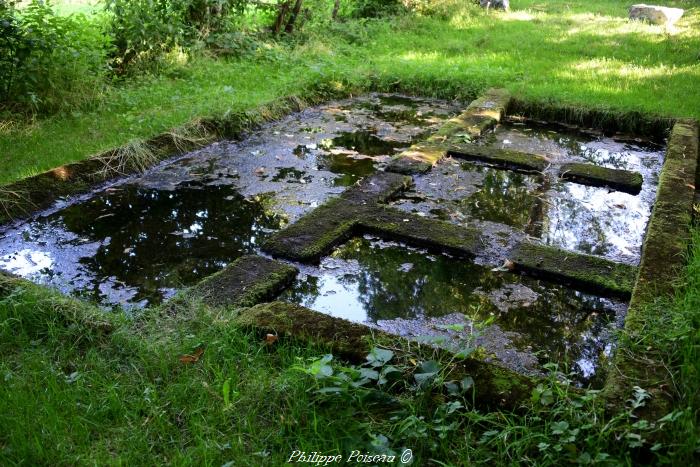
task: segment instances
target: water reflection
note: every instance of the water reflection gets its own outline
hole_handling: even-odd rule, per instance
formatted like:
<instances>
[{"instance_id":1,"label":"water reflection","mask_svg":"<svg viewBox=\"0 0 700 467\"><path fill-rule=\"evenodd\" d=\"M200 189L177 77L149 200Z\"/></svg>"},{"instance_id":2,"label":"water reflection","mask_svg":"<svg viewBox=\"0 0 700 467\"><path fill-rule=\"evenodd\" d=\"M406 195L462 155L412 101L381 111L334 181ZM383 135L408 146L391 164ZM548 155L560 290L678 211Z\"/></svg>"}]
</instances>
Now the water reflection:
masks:
<instances>
[{"instance_id":1,"label":"water reflection","mask_svg":"<svg viewBox=\"0 0 700 467\"><path fill-rule=\"evenodd\" d=\"M540 188L544 182L541 176L523 174L507 170L496 169L469 162L460 163L450 159L439 164L432 173L416 177L415 188L407 192L405 196L393 203L397 207L409 211L432 216L440 219L464 223L474 220L497 222L523 230L527 230L531 224L541 220L541 197Z\"/></svg>"},{"instance_id":2,"label":"water reflection","mask_svg":"<svg viewBox=\"0 0 700 467\"><path fill-rule=\"evenodd\" d=\"M571 250L608 257L632 263L638 262L646 226L651 210L651 203L642 197L603 188L589 187L572 183L560 183L547 193L547 205L546 214L542 222L541 237L545 243Z\"/></svg>"},{"instance_id":3,"label":"water reflection","mask_svg":"<svg viewBox=\"0 0 700 467\"><path fill-rule=\"evenodd\" d=\"M624 314L625 306L619 303L559 286L506 272L500 272L442 255L431 255L424 251L368 237L353 239L338 249L317 268L302 266L302 275L292 288L283 294L282 298L328 314L384 327L393 332L392 320L400 320L399 332L417 328L413 335L435 334L435 326L429 323L442 323L441 317L460 315L482 322L492 318L499 340L489 341L488 336L479 343L498 358L507 347L535 355L542 363L550 361L568 362L581 381L588 381L595 375L601 356L611 349L612 331ZM503 331L509 338L503 343Z\"/></svg>"},{"instance_id":4,"label":"water reflection","mask_svg":"<svg viewBox=\"0 0 700 467\"><path fill-rule=\"evenodd\" d=\"M8 240L33 245L33 249L25 249L1 259L0 267L64 288L75 289L80 295L99 301L132 303L141 305L158 303L175 288L193 284L244 254L253 252L272 229L279 229L281 219L266 209L264 199L246 200L231 187L193 185L181 187L176 191L161 191L126 185L82 203L74 205L33 223L24 235L3 239L3 249L8 249ZM37 263L36 258L46 258L60 255L60 264L44 263ZM32 270L22 266L19 257L25 262L29 259L38 266Z\"/></svg>"}]
</instances>

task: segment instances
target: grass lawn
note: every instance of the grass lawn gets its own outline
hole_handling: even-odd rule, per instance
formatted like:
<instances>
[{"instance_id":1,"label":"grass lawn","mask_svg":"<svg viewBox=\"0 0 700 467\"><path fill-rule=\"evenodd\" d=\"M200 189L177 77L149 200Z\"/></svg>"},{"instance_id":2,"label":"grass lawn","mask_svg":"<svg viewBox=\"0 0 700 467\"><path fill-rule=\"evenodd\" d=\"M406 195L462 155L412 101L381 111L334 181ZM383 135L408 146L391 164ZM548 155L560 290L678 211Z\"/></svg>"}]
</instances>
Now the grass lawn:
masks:
<instances>
[{"instance_id":1,"label":"grass lawn","mask_svg":"<svg viewBox=\"0 0 700 467\"><path fill-rule=\"evenodd\" d=\"M624 408L616 415L605 415L594 392L569 394L553 383L541 386L537 400L517 414L482 412L471 407L468 396L445 400L431 388L388 394L382 391L349 390L333 397L315 392L324 382L310 374L327 350L287 341L268 347L260 337L232 326L200 304L183 301L134 316L108 313L33 285L0 280L0 465L80 465L84 464L279 465L296 449L348 454L352 450L401 453L405 447L415 450L415 465L518 465L560 465L571 462L611 465L638 463L636 447L643 445L652 462L677 464L697 462L700 445L696 413L700 406L700 229L696 228L685 278L673 300L655 305L671 318L673 333L659 338L658 348L667 353L678 401L674 412L654 427L643 424ZM163 75L136 79L107 89L94 106L33 121L0 121L0 183L5 183L173 128L199 117L251 110L284 97L323 89L328 95L380 89L443 97L470 98L489 86L509 88L517 97L617 111L633 111L666 116L700 116L700 9L694 1L667 2L689 9L672 35L658 27L626 21L626 3L613 0L580 2L513 1L513 12L488 14L467 6L446 17L405 17L305 32L296 45L269 43L249 58L233 61L183 57ZM180 357L203 347L205 353L194 363L183 363ZM335 372L342 371L343 362L331 362ZM84 8L83 1L65 7ZM444 367L439 377L450 379Z\"/></svg>"},{"instance_id":2,"label":"grass lawn","mask_svg":"<svg viewBox=\"0 0 700 467\"><path fill-rule=\"evenodd\" d=\"M691 8L679 23L677 32L669 34L661 27L628 22L625 4L616 1L580 2L550 2L520 1L510 14L487 14L478 9L464 8L449 19L405 17L389 21L375 21L363 26L354 23L305 34L305 41L296 47L270 44L252 57L232 62L199 59L187 61L185 57L164 76L146 77L119 87L108 88L93 108L37 120L31 124L6 121L0 125L0 183L20 178L182 125L195 118L251 110L284 96L301 95L314 85L359 90L372 86L432 96L469 98L488 87L505 87L521 98L560 101L574 105L625 111L636 110L659 115L700 117L700 93L696 92L700 77L700 8ZM687 7L693 2L672 2Z\"/></svg>"}]
</instances>

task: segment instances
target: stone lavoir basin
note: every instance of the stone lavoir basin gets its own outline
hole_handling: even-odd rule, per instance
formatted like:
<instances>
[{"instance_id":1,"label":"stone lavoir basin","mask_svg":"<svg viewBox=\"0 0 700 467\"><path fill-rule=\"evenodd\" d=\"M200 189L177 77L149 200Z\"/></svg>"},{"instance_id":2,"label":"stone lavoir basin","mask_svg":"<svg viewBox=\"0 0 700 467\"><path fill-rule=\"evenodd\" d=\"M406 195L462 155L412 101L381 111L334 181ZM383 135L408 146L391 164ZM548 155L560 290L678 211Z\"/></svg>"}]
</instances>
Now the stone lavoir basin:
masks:
<instances>
[{"instance_id":1,"label":"stone lavoir basin","mask_svg":"<svg viewBox=\"0 0 700 467\"><path fill-rule=\"evenodd\" d=\"M465 107L459 103L400 96L374 94L308 109L256 130L239 141L224 141L164 162L143 173L109 182L88 193L56 201L50 208L4 226L0 232L0 269L96 302L105 308L131 310L159 304L246 255L266 256L295 266L299 275L273 298L411 338L431 341L455 350L474 348L487 359L528 375L543 374L542 364L556 361L580 383L600 384L604 374L601 370L615 347L615 333L623 324L665 153L663 143L511 117L487 128L476 118L473 129L458 132L449 126ZM571 269L610 267L609 281L597 285L566 271L569 253ZM531 261L532 252L561 254L549 260ZM442 156L427 162L420 152Z\"/></svg>"}]
</instances>

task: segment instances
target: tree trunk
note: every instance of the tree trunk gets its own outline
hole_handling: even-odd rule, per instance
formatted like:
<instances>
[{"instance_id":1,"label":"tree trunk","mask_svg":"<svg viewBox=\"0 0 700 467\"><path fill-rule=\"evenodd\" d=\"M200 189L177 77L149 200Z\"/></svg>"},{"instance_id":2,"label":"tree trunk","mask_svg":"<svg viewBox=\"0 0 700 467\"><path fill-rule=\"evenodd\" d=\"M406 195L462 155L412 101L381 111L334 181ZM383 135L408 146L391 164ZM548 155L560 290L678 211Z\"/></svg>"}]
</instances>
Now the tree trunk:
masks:
<instances>
[{"instance_id":1,"label":"tree trunk","mask_svg":"<svg viewBox=\"0 0 700 467\"><path fill-rule=\"evenodd\" d=\"M340 0L335 0L335 1L332 13L332 20L336 22L337 18L339 12L340 4Z\"/></svg>"},{"instance_id":2,"label":"tree trunk","mask_svg":"<svg viewBox=\"0 0 700 467\"><path fill-rule=\"evenodd\" d=\"M293 33L295 24L301 9L304 0L296 0L295 3L294 8L284 31L289 34Z\"/></svg>"},{"instance_id":3,"label":"tree trunk","mask_svg":"<svg viewBox=\"0 0 700 467\"><path fill-rule=\"evenodd\" d=\"M278 14L273 27L273 32L276 36L281 32L283 24L289 10L290 5L289 1L285 1L280 4Z\"/></svg>"}]
</instances>

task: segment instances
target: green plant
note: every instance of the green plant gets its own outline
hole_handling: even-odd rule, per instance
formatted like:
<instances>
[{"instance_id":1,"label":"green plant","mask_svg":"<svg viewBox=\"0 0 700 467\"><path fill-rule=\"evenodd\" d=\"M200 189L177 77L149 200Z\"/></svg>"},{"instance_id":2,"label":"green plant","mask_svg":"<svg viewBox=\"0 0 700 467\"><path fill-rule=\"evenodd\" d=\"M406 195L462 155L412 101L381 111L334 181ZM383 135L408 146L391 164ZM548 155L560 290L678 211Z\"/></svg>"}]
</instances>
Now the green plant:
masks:
<instances>
[{"instance_id":1,"label":"green plant","mask_svg":"<svg viewBox=\"0 0 700 467\"><path fill-rule=\"evenodd\" d=\"M100 83L106 71L106 57L109 46L108 40L101 35L100 25L86 20L83 16L58 16L49 1L32 0L24 9L18 10L13 2L0 2L0 73L4 78L0 87L0 106L13 107L18 110L26 109L32 112L51 112L70 107L80 107L94 100L102 87Z\"/></svg>"},{"instance_id":2,"label":"green plant","mask_svg":"<svg viewBox=\"0 0 700 467\"><path fill-rule=\"evenodd\" d=\"M170 50L177 47L188 48L199 41L203 41L221 50L226 48L227 34L233 34L232 23L234 17L243 13L249 2L244 0L108 0L105 7L112 15L110 28L115 46L114 62L120 72L124 72L138 64L147 67L158 61Z\"/></svg>"}]
</instances>

